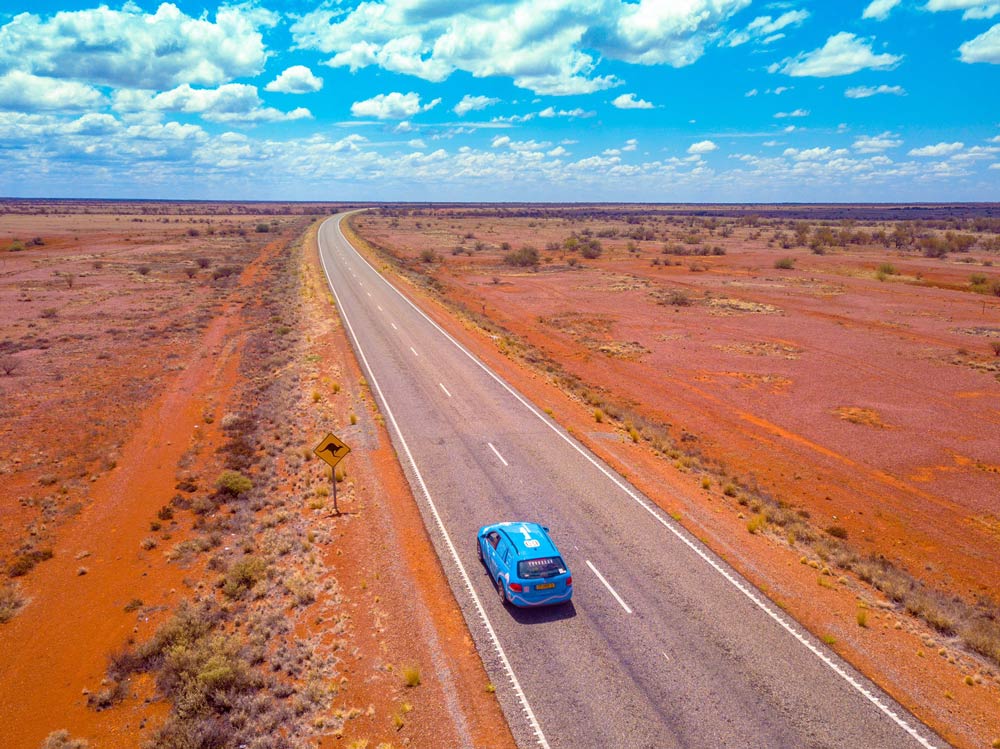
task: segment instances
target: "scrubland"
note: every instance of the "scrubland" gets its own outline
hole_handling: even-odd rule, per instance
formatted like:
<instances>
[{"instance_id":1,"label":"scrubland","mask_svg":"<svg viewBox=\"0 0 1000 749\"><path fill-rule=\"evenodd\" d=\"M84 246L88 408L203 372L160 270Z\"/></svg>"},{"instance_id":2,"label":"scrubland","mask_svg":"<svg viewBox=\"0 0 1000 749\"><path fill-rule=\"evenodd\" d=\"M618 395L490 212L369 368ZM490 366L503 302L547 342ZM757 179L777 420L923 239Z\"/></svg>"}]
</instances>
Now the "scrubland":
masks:
<instances>
[{"instance_id":1,"label":"scrubland","mask_svg":"<svg viewBox=\"0 0 1000 749\"><path fill-rule=\"evenodd\" d=\"M337 205L119 203L9 201L0 213L0 485L0 563L0 710L3 747L289 747L514 746L491 689L435 558L369 393L347 345L316 260L315 228ZM355 448L338 469L338 513L332 507L330 470L311 450L330 430Z\"/></svg>"}]
</instances>

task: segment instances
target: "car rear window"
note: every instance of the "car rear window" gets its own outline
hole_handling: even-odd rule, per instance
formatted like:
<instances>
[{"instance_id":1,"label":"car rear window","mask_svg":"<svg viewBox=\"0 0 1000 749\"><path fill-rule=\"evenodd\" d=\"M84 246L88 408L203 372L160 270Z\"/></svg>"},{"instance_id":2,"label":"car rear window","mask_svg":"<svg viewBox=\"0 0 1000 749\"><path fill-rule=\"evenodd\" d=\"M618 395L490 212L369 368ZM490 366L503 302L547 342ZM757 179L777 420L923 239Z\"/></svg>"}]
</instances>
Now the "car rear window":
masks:
<instances>
[{"instance_id":1,"label":"car rear window","mask_svg":"<svg viewBox=\"0 0 1000 749\"><path fill-rule=\"evenodd\" d=\"M522 578L529 578L548 577L565 573L566 569L564 562L560 557L547 557L542 558L523 560L518 563L518 575Z\"/></svg>"}]
</instances>

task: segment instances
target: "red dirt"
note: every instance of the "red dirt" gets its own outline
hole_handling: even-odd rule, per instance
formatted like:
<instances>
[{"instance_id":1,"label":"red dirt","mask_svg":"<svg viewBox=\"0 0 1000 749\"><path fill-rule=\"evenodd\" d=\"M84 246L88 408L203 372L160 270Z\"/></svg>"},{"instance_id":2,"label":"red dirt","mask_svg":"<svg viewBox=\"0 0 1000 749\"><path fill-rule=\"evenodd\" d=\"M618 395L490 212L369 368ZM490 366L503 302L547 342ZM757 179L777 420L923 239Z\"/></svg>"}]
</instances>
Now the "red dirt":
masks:
<instances>
[{"instance_id":1,"label":"red dirt","mask_svg":"<svg viewBox=\"0 0 1000 749\"><path fill-rule=\"evenodd\" d=\"M601 438L614 429L594 421L592 410L564 393L543 373L525 370L503 354L518 345L495 340L426 297L411 284L403 284L434 316L556 418L764 589L815 633L835 637L836 649L957 746L984 746L1000 736L997 669L965 654L951 641L897 610L852 576L836 580L799 561L803 553L777 538L748 534L742 507L722 493L719 478L702 490L700 478L725 473L808 512L815 527L841 526L858 552L881 554L926 582L972 601L996 595L1000 569L1000 443L996 438L1000 421L999 365L988 344L1000 333L1000 300L967 291L971 271L1000 279L975 252L955 263L862 246L818 256L803 250L772 248L739 228L732 238L704 237L706 244L724 246L726 255L683 259L683 265L654 265L662 242L640 242L637 254L626 251L624 239L603 239L604 255L571 268L564 250L543 250L540 273L502 265L500 241L543 247L587 226L597 233L614 222L461 215L444 210L363 214L355 220L364 237L400 256L402 262L434 277L448 301L509 331L607 399L628 403L640 415L668 424L679 445L694 445L710 472L689 473L681 460L672 464L641 444ZM673 290L686 291L692 305L657 304L657 298ZM866 628L856 622L859 600L873 607ZM898 271L881 281L872 270L889 259ZM775 258L795 256L794 270L774 269ZM440 256L432 266L418 259L429 248ZM455 245L471 250L471 256L448 254ZM476 251L468 232L487 245ZM647 218L660 231L675 227Z\"/></svg>"},{"instance_id":2,"label":"red dirt","mask_svg":"<svg viewBox=\"0 0 1000 749\"><path fill-rule=\"evenodd\" d=\"M349 657L332 716L316 718L315 733L339 722L336 711L360 710L339 735L421 745L514 746L494 696L486 692L486 676L443 577L385 432L369 412L345 338L326 304L312 248L289 249L292 239L307 226L307 219L240 214L227 204L194 216L161 204L115 215L123 206L96 204L102 215L5 216L0 224L0 249L15 237L43 236L45 245L0 254L0 322L5 338L0 354L17 358L17 370L0 380L3 389L0 516L0 556L5 568L24 550L50 548L54 555L14 582L26 605L0 628L0 747L35 749L49 732L62 728L102 749L137 746L163 721L169 709L147 674L130 680L131 697L100 712L87 706L87 696L101 690L109 654L149 637L180 601L219 578L199 561L184 565L169 561L165 549L192 536L190 525L178 518L157 523L157 510L170 503L178 479L218 474L219 419L246 385L240 364L250 335L260 332L248 311L270 279L275 257L297 251L315 321L295 362L303 377L320 378L317 361L344 373L345 396L314 404L309 392L300 392L291 425L308 439L358 411L371 444L355 445L342 501L346 515L309 517L316 528L331 529L332 542L322 547L327 580L340 585L352 614L344 638ZM318 460L282 474L283 492L292 495L319 470ZM369 543L391 526L405 555L387 569L384 550ZM298 617L302 638L330 638L320 618ZM406 689L397 670L407 664L421 667L421 686ZM211 270L229 265L236 271L231 277L209 282ZM189 280L186 271L200 255L211 262ZM273 218L272 233L256 234L254 224ZM137 613L123 610L136 599L142 602ZM338 744L332 733L320 745ZM221 230L205 237L207 225Z\"/></svg>"}]
</instances>

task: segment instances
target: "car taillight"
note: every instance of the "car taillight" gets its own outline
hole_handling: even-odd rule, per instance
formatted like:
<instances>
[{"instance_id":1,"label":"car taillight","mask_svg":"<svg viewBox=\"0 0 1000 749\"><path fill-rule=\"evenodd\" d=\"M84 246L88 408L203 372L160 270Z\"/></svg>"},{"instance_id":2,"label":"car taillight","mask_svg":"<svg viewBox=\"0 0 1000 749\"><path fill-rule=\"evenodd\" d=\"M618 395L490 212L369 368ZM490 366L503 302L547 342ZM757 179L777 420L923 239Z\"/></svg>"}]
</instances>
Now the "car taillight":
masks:
<instances>
[{"instance_id":1,"label":"car taillight","mask_svg":"<svg viewBox=\"0 0 1000 749\"><path fill-rule=\"evenodd\" d=\"M520 593L524 590L521 585L517 583L510 583L508 587L511 591Z\"/></svg>"},{"instance_id":2,"label":"car taillight","mask_svg":"<svg viewBox=\"0 0 1000 749\"><path fill-rule=\"evenodd\" d=\"M566 580L566 586L568 587L572 586L572 576L568 576Z\"/></svg>"}]
</instances>

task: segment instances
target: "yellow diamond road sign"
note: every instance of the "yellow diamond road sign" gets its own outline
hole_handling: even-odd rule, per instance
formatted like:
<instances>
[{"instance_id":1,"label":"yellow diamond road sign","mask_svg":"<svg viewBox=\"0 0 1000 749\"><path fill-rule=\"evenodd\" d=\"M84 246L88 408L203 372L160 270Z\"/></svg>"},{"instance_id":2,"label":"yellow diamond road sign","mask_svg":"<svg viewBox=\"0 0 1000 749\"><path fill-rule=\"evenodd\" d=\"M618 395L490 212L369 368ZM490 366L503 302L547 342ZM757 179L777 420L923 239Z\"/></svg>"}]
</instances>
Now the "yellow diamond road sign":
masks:
<instances>
[{"instance_id":1,"label":"yellow diamond road sign","mask_svg":"<svg viewBox=\"0 0 1000 749\"><path fill-rule=\"evenodd\" d=\"M332 434L328 434L319 445L313 450L316 454L334 468L350 451L350 448L336 436Z\"/></svg>"}]
</instances>

